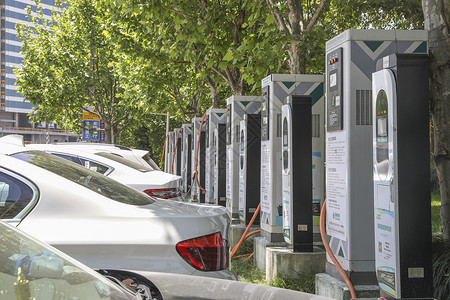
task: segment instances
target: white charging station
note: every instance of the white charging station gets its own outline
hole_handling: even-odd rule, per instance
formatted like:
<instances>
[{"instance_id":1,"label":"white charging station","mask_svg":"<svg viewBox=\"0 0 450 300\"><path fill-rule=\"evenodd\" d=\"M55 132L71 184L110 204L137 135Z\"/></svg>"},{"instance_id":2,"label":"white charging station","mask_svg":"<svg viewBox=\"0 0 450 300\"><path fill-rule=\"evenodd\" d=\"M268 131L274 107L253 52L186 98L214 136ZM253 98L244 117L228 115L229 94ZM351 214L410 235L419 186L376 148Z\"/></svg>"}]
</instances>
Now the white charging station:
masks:
<instances>
[{"instance_id":1,"label":"white charging station","mask_svg":"<svg viewBox=\"0 0 450 300\"><path fill-rule=\"evenodd\" d=\"M205 132L206 132L204 124L201 128L202 133L200 137L200 143L198 143L199 132L202 119L201 117L194 117L192 120L192 134L191 147L192 151L191 158L191 172L192 170L191 179L191 201L204 203L205 199L205 192L201 190L198 184L199 183L202 188L204 188L205 182ZM197 143L199 148L197 157ZM197 169L197 179L195 174ZM197 167L196 164L196 159L197 161Z\"/></svg>"},{"instance_id":2,"label":"white charging station","mask_svg":"<svg viewBox=\"0 0 450 300\"><path fill-rule=\"evenodd\" d=\"M382 296L391 297L398 299L433 299L432 264L431 214L430 197L429 110L428 57L424 54L393 54L377 61L377 72L372 74L373 106L373 166L375 246L376 273Z\"/></svg>"},{"instance_id":3,"label":"white charging station","mask_svg":"<svg viewBox=\"0 0 450 300\"><path fill-rule=\"evenodd\" d=\"M167 154L165 158L165 167L164 169L166 173L172 173L172 160L174 147L174 143L175 137L174 139L174 134L172 131L168 133L167 143L166 148L167 146Z\"/></svg>"},{"instance_id":4,"label":"white charging station","mask_svg":"<svg viewBox=\"0 0 450 300\"><path fill-rule=\"evenodd\" d=\"M216 149L214 143L214 130L217 128L218 124L226 124L226 109L211 108L206 111L207 116L203 126L205 126L205 191L205 203L215 203L214 196L214 175L215 157L215 153Z\"/></svg>"},{"instance_id":5,"label":"white charging station","mask_svg":"<svg viewBox=\"0 0 450 300\"><path fill-rule=\"evenodd\" d=\"M281 145L282 128L281 107L285 103L285 99L291 95L310 95L313 99L313 113L317 122L320 122L320 116L323 116L323 105L324 99L323 82L324 78L323 75L272 74L262 80L262 94L263 98L261 112L261 179L260 183L261 211L261 236L265 238L268 242L283 242L282 213L282 201L281 176L282 172L281 161L282 150ZM319 179L314 188L314 194L320 204L323 199L323 181ZM321 153L318 162L321 165L314 171L319 173L313 177L317 178L323 177L322 164L323 157ZM317 105L317 111L314 109Z\"/></svg>"},{"instance_id":6,"label":"white charging station","mask_svg":"<svg viewBox=\"0 0 450 300\"><path fill-rule=\"evenodd\" d=\"M192 153L191 148L191 144L192 124L182 124L182 131L181 164L182 189L184 193L188 193L190 191L191 183L191 157Z\"/></svg>"},{"instance_id":7,"label":"white charging station","mask_svg":"<svg viewBox=\"0 0 450 300\"><path fill-rule=\"evenodd\" d=\"M181 139L182 135L180 129L181 128L175 128L173 132L174 141L174 145L172 157L171 156L172 164L171 173L181 176L181 145L182 144Z\"/></svg>"},{"instance_id":8,"label":"white charging station","mask_svg":"<svg viewBox=\"0 0 450 300\"><path fill-rule=\"evenodd\" d=\"M214 159L214 166L213 171L214 175L213 194L213 204L220 205L226 207L226 124L218 124L214 131L214 139L213 143L215 148Z\"/></svg>"},{"instance_id":9,"label":"white charging station","mask_svg":"<svg viewBox=\"0 0 450 300\"><path fill-rule=\"evenodd\" d=\"M261 130L261 118L260 114L244 114L244 120L240 121L239 174L239 217L241 224L248 225L250 222L260 202L260 184ZM260 223L259 213L252 225L259 225Z\"/></svg>"},{"instance_id":10,"label":"white charging station","mask_svg":"<svg viewBox=\"0 0 450 300\"><path fill-rule=\"evenodd\" d=\"M427 53L427 32L423 30L408 31L404 30L387 31L381 30L348 30L326 42L326 123L326 156L327 234L331 236L330 247L338 260L354 284L376 284L374 242L373 197L372 130L372 74L375 70L377 59L393 53ZM328 258L325 272L337 278L342 278Z\"/></svg>"},{"instance_id":11,"label":"white charging station","mask_svg":"<svg viewBox=\"0 0 450 300\"><path fill-rule=\"evenodd\" d=\"M252 114L259 113L261 109L261 97L257 96L233 96L227 99L226 126L226 206L235 222L238 222L239 216L239 141L240 129L239 131L240 122L243 118L245 114Z\"/></svg>"}]
</instances>

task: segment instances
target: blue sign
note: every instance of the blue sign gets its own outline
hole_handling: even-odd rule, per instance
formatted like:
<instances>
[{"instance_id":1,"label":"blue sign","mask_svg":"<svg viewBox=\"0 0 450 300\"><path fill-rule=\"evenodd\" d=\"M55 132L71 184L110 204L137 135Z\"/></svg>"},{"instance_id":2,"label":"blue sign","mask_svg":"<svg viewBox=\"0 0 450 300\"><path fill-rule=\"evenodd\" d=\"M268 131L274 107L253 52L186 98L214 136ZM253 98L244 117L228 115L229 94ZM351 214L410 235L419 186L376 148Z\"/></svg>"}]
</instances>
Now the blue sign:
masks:
<instances>
[{"instance_id":1,"label":"blue sign","mask_svg":"<svg viewBox=\"0 0 450 300\"><path fill-rule=\"evenodd\" d=\"M105 141L105 132L106 131L103 130L99 131L100 138L99 136L100 140L101 141Z\"/></svg>"},{"instance_id":2,"label":"blue sign","mask_svg":"<svg viewBox=\"0 0 450 300\"><path fill-rule=\"evenodd\" d=\"M86 141L99 141L100 137L98 129L100 128L100 121L98 120L83 120L83 127L84 127L82 131L82 139Z\"/></svg>"}]
</instances>

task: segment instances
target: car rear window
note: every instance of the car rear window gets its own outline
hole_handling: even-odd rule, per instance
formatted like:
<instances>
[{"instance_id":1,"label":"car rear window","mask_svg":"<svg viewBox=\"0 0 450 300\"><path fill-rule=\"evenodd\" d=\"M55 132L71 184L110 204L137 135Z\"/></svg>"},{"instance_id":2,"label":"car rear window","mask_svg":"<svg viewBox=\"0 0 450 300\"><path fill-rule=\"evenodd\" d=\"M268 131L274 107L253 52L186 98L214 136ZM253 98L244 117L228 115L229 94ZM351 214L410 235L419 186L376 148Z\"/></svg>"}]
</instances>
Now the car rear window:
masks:
<instances>
[{"instance_id":1,"label":"car rear window","mask_svg":"<svg viewBox=\"0 0 450 300\"><path fill-rule=\"evenodd\" d=\"M154 162L152 158L151 158L149 153L148 153L146 154L142 157L151 167L152 167L156 170L160 170L160 167Z\"/></svg>"},{"instance_id":2,"label":"car rear window","mask_svg":"<svg viewBox=\"0 0 450 300\"><path fill-rule=\"evenodd\" d=\"M145 205L153 203L155 201L147 196L133 189L107 177L61 158L55 156L41 151L29 151L13 154L11 156L42 168L65 178L113 200L123 203L133 205Z\"/></svg>"},{"instance_id":3,"label":"car rear window","mask_svg":"<svg viewBox=\"0 0 450 300\"><path fill-rule=\"evenodd\" d=\"M116 154L105 152L97 152L95 154L112 160L127 166L144 173L147 172L154 171L154 169L150 168L150 167L139 164L124 158Z\"/></svg>"}]
</instances>

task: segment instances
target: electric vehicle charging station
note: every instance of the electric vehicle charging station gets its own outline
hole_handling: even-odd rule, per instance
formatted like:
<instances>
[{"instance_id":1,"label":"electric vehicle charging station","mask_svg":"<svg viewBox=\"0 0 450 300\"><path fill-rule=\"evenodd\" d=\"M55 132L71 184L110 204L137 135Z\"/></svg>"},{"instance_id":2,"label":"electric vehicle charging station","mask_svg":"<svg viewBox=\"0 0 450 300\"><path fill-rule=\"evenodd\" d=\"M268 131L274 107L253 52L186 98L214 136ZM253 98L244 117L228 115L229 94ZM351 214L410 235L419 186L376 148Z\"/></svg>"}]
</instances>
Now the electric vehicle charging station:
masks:
<instances>
[{"instance_id":1,"label":"electric vehicle charging station","mask_svg":"<svg viewBox=\"0 0 450 300\"><path fill-rule=\"evenodd\" d=\"M174 135L174 146L173 151L174 153L171 158L173 166L171 169L172 173L176 175L181 175L181 143L182 145L181 139L182 133L181 135L180 128L176 128L173 133ZM175 160L173 156L173 155L175 154Z\"/></svg>"},{"instance_id":2,"label":"electric vehicle charging station","mask_svg":"<svg viewBox=\"0 0 450 300\"><path fill-rule=\"evenodd\" d=\"M214 159L214 171L213 204L220 205L226 207L226 149L226 124L218 124L214 131L214 139L213 143L215 148Z\"/></svg>"},{"instance_id":3,"label":"electric vehicle charging station","mask_svg":"<svg viewBox=\"0 0 450 300\"><path fill-rule=\"evenodd\" d=\"M206 132L204 124L201 129L202 133L200 139L198 154L198 162L196 167L196 160L198 139L202 117L196 117L192 119L192 135L191 148L192 152L191 157L191 172L192 170L191 179L191 201L196 202L205 203L205 192L201 190L197 182L195 174L196 168L197 170L198 182L203 189L205 185L205 132Z\"/></svg>"},{"instance_id":4,"label":"electric vehicle charging station","mask_svg":"<svg viewBox=\"0 0 450 300\"><path fill-rule=\"evenodd\" d=\"M207 116L204 123L205 131L205 184L204 189L206 190L205 195L205 203L215 203L214 194L214 176L215 154L216 149L214 142L214 131L218 124L226 124L226 109L209 108L206 112Z\"/></svg>"},{"instance_id":5,"label":"electric vehicle charging station","mask_svg":"<svg viewBox=\"0 0 450 300\"><path fill-rule=\"evenodd\" d=\"M313 208L312 167L313 163L311 153L314 151L312 143L312 96L306 96L294 95L288 97L285 105L282 106L282 189L283 211L283 236L287 244L292 246L294 252L313 252Z\"/></svg>"},{"instance_id":6,"label":"electric vehicle charging station","mask_svg":"<svg viewBox=\"0 0 450 300\"><path fill-rule=\"evenodd\" d=\"M183 193L188 193L190 189L191 185L191 155L192 155L191 146L192 124L182 124L182 133L181 164L182 187Z\"/></svg>"},{"instance_id":7,"label":"electric vehicle charging station","mask_svg":"<svg viewBox=\"0 0 450 300\"><path fill-rule=\"evenodd\" d=\"M168 133L167 144L167 154L165 158L165 172L168 173L172 173L172 162L174 145L174 141L175 139L173 131Z\"/></svg>"},{"instance_id":8,"label":"electric vehicle charging station","mask_svg":"<svg viewBox=\"0 0 450 300\"><path fill-rule=\"evenodd\" d=\"M337 259L349 276L354 285L376 284L375 268L373 199L372 124L372 74L375 70L377 59L393 53L427 53L427 31L423 30L408 31L404 30L348 30L326 42L326 91L327 95L326 114L326 168L327 220L326 225L327 233L331 238L329 244ZM328 257L325 272L336 278L342 278Z\"/></svg>"},{"instance_id":9,"label":"electric vehicle charging station","mask_svg":"<svg viewBox=\"0 0 450 300\"><path fill-rule=\"evenodd\" d=\"M432 264L432 251L430 193L429 112L428 57L424 54L392 54L377 61L377 71L372 76L373 104L373 169L375 244L375 257L376 273L382 296L404 299L408 298L421 299L433 299Z\"/></svg>"},{"instance_id":10,"label":"electric vehicle charging station","mask_svg":"<svg viewBox=\"0 0 450 300\"><path fill-rule=\"evenodd\" d=\"M281 107L284 103L286 98L291 95L310 95L313 100L313 119L318 123L323 117L324 94L323 87L323 83L324 79L323 75L272 74L262 80L262 92L263 98L261 112L261 179L260 183L261 215L260 221L261 229L261 236L266 239L269 243L284 242L283 233L281 176L282 172L281 159L282 153L281 144L282 128ZM323 157L320 153L319 163L313 177L318 179L314 188L314 195L317 195L317 200L319 203L323 201L323 184L322 175ZM324 138L322 133L318 138Z\"/></svg>"},{"instance_id":11,"label":"electric vehicle charging station","mask_svg":"<svg viewBox=\"0 0 450 300\"><path fill-rule=\"evenodd\" d=\"M248 225L260 202L260 174L261 140L261 116L258 114L244 114L244 120L240 120L240 140L239 173L239 217L241 224ZM254 221L254 225L260 225L260 219L258 215Z\"/></svg>"},{"instance_id":12,"label":"electric vehicle charging station","mask_svg":"<svg viewBox=\"0 0 450 300\"><path fill-rule=\"evenodd\" d=\"M261 97L257 96L233 96L227 99L226 124L226 206L234 222L239 222L239 141L240 130L239 130L240 122L243 118L245 114L255 114L260 112L261 108Z\"/></svg>"}]
</instances>

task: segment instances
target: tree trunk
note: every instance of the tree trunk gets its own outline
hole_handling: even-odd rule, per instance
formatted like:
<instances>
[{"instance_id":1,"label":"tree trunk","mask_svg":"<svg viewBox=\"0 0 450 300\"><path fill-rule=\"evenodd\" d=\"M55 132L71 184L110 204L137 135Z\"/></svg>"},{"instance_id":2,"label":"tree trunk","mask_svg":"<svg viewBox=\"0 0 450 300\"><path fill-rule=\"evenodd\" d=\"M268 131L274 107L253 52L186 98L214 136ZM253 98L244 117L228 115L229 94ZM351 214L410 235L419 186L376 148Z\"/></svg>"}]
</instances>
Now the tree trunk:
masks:
<instances>
[{"instance_id":1,"label":"tree trunk","mask_svg":"<svg viewBox=\"0 0 450 300\"><path fill-rule=\"evenodd\" d=\"M429 33L430 71L430 109L432 124L432 138L431 151L439 182L441 198L441 208L440 212L444 239L450 242L450 159L449 148L450 135L449 131L450 75L450 27L449 23L450 15L450 5L448 1L442 0L422 0L422 6L424 14L424 24Z\"/></svg>"},{"instance_id":2,"label":"tree trunk","mask_svg":"<svg viewBox=\"0 0 450 300\"><path fill-rule=\"evenodd\" d=\"M220 106L220 95L217 91L217 86L214 82L210 77L206 77L205 79L207 83L210 88L210 93L212 101L213 107L214 108L219 108Z\"/></svg>"},{"instance_id":3,"label":"tree trunk","mask_svg":"<svg viewBox=\"0 0 450 300\"><path fill-rule=\"evenodd\" d=\"M304 50L303 43L300 41L293 41L290 45L289 43L288 52L289 57L288 66L291 74L306 74L306 58L304 54Z\"/></svg>"},{"instance_id":4,"label":"tree trunk","mask_svg":"<svg viewBox=\"0 0 450 300\"><path fill-rule=\"evenodd\" d=\"M104 122L105 126L104 130L105 132L105 142L108 144L115 144L116 136L116 129L114 125L113 125L109 122Z\"/></svg>"}]
</instances>

